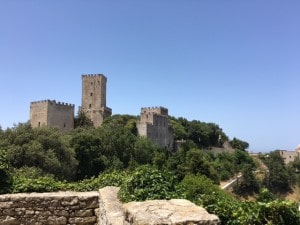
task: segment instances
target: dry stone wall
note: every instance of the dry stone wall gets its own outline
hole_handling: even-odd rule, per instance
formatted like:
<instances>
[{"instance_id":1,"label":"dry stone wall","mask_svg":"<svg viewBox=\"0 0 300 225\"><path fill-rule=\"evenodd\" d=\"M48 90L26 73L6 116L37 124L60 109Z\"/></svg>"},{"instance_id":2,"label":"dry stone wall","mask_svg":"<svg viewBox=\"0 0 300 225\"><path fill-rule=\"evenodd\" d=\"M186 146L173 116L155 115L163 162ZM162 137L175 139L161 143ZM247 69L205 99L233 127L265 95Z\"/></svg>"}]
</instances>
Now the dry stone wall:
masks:
<instances>
[{"instance_id":1,"label":"dry stone wall","mask_svg":"<svg viewBox=\"0 0 300 225\"><path fill-rule=\"evenodd\" d=\"M186 200L158 200L142 202L134 202L123 204L118 200L117 195L119 188L115 187L107 187L95 192L67 192L45 193L16 194L4 195L0 195L0 225L95 225L216 225L220 222L218 217L209 213L204 209Z\"/></svg>"},{"instance_id":2,"label":"dry stone wall","mask_svg":"<svg viewBox=\"0 0 300 225\"><path fill-rule=\"evenodd\" d=\"M86 192L82 193L74 192L59 192L55 193L40 193L20 194L0 195L0 225L65 225L67 224L71 225L75 224L84 225L93 225L97 224L97 213L99 206L98 199L99 195L98 192Z\"/></svg>"}]
</instances>

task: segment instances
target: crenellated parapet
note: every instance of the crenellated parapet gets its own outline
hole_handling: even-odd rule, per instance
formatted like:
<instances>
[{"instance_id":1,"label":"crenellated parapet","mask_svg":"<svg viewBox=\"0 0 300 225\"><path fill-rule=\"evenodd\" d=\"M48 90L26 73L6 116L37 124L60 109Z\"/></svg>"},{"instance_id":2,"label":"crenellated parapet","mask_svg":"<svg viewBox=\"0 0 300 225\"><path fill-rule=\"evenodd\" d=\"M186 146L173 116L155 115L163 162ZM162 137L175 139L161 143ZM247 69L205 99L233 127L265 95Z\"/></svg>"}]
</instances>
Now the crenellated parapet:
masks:
<instances>
[{"instance_id":1,"label":"crenellated parapet","mask_svg":"<svg viewBox=\"0 0 300 225\"><path fill-rule=\"evenodd\" d=\"M75 105L74 104L57 101L56 103L56 100L48 100L50 99L46 100L34 101L29 104L33 105L38 104L43 104L47 103L56 105L61 106L66 106L75 107Z\"/></svg>"},{"instance_id":2,"label":"crenellated parapet","mask_svg":"<svg viewBox=\"0 0 300 225\"><path fill-rule=\"evenodd\" d=\"M159 107L155 106L157 107L142 107L141 110L142 115L144 113L152 113L162 115L168 116L168 109L164 107L160 106Z\"/></svg>"},{"instance_id":3,"label":"crenellated parapet","mask_svg":"<svg viewBox=\"0 0 300 225\"><path fill-rule=\"evenodd\" d=\"M82 78L87 77L106 77L102 74L82 74Z\"/></svg>"}]
</instances>

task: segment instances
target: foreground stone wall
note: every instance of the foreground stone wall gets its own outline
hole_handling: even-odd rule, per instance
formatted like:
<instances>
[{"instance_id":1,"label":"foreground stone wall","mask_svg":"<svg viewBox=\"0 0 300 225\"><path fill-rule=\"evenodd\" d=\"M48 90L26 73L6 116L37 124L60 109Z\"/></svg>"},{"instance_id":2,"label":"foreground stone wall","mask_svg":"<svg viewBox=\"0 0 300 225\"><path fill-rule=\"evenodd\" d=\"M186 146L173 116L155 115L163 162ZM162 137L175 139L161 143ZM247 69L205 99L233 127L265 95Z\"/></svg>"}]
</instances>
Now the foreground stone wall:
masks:
<instances>
[{"instance_id":1,"label":"foreground stone wall","mask_svg":"<svg viewBox=\"0 0 300 225\"><path fill-rule=\"evenodd\" d=\"M220 223L219 218L215 215L210 214L204 209L186 200L181 199L165 200L156 200L141 202L134 202L123 204L119 201L117 195L119 188L115 187L107 187L95 192L67 192L45 193L16 194L4 195L0 195L0 225L95 225L216 225Z\"/></svg>"},{"instance_id":2,"label":"foreground stone wall","mask_svg":"<svg viewBox=\"0 0 300 225\"><path fill-rule=\"evenodd\" d=\"M98 199L99 195L98 192L86 192L82 193L74 192L57 192L55 193L40 193L20 194L0 195L0 225L64 225L68 224L93 225L97 225L97 213L99 206Z\"/></svg>"}]
</instances>

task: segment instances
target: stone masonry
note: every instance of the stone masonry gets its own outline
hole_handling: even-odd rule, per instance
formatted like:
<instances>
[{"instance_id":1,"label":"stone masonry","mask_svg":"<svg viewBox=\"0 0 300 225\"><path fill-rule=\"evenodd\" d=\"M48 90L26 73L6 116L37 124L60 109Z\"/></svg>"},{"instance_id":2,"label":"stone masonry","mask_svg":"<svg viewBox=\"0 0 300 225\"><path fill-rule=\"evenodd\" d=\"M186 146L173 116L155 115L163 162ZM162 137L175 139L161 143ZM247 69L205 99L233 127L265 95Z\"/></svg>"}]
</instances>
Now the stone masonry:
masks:
<instances>
[{"instance_id":1,"label":"stone masonry","mask_svg":"<svg viewBox=\"0 0 300 225\"><path fill-rule=\"evenodd\" d=\"M72 130L74 127L74 105L53 100L44 100L42 101L31 102L30 107L30 122L32 127L34 128L42 126L54 127L58 128L62 132L66 132ZM93 75L89 74L90 75L82 75L82 104L79 110L85 113L92 121L94 126L97 127L101 125L104 119L112 114L112 110L106 106L106 88L107 78L101 74L97 74Z\"/></svg>"},{"instance_id":2,"label":"stone masonry","mask_svg":"<svg viewBox=\"0 0 300 225\"><path fill-rule=\"evenodd\" d=\"M77 224L84 225L93 225L97 224L97 212L99 207L98 198L99 197L98 192L86 192L82 193L74 192L58 192L54 193L26 193L18 194L0 195L0 225L73 225Z\"/></svg>"},{"instance_id":3,"label":"stone masonry","mask_svg":"<svg viewBox=\"0 0 300 225\"><path fill-rule=\"evenodd\" d=\"M106 106L106 87L107 79L104 75L100 74L93 74L91 75L82 75L82 101L81 108L80 110L84 112L91 120L92 121L94 126L97 127L101 125L104 119L112 114L112 110Z\"/></svg>"},{"instance_id":4,"label":"stone masonry","mask_svg":"<svg viewBox=\"0 0 300 225\"><path fill-rule=\"evenodd\" d=\"M31 125L33 128L43 126L55 127L58 128L61 132L65 132L70 130L74 128L74 105L72 104L65 103L61 102L57 102L54 100L45 100L41 101L31 102L30 107L30 121Z\"/></svg>"},{"instance_id":5,"label":"stone masonry","mask_svg":"<svg viewBox=\"0 0 300 225\"><path fill-rule=\"evenodd\" d=\"M217 216L210 214L204 209L186 200L181 199L165 200L154 200L143 202L134 202L123 204L119 201L117 195L119 187L106 187L96 192L67 192L45 193L29 193L0 195L0 225L218 225L220 221Z\"/></svg>"},{"instance_id":6,"label":"stone masonry","mask_svg":"<svg viewBox=\"0 0 300 225\"><path fill-rule=\"evenodd\" d=\"M172 126L168 123L168 109L163 107L151 107L153 108L147 107L149 108L141 108L140 120L137 122L137 126L138 132L140 136L143 136L148 138L157 144L161 147L166 147L170 150L173 150L174 146L174 141L173 130Z\"/></svg>"}]
</instances>

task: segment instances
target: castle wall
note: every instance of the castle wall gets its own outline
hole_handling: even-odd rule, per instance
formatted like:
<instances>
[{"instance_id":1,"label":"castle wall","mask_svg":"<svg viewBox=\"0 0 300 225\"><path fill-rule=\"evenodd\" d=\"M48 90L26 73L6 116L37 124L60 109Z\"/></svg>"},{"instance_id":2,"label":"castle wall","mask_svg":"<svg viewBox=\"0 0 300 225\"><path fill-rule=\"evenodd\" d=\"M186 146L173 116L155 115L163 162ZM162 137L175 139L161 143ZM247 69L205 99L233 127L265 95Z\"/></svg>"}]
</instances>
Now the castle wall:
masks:
<instances>
[{"instance_id":1,"label":"castle wall","mask_svg":"<svg viewBox=\"0 0 300 225\"><path fill-rule=\"evenodd\" d=\"M43 126L54 127L58 128L61 132L65 132L70 130L74 128L74 105L70 104L64 103L48 100L43 100L45 101L32 102L30 106L30 121L31 125L33 128Z\"/></svg>"},{"instance_id":2,"label":"castle wall","mask_svg":"<svg viewBox=\"0 0 300 225\"><path fill-rule=\"evenodd\" d=\"M100 74L96 74L94 75L82 75L82 99L81 110L86 113L86 114L92 121L95 127L97 127L101 125L104 119L112 114L112 110L110 108L106 107L106 87L107 79L104 75Z\"/></svg>"},{"instance_id":3,"label":"castle wall","mask_svg":"<svg viewBox=\"0 0 300 225\"><path fill-rule=\"evenodd\" d=\"M295 150L295 151L279 150L278 150L280 155L283 159L285 164L287 164L294 161L295 159L300 158L300 154L299 152Z\"/></svg>"},{"instance_id":4,"label":"castle wall","mask_svg":"<svg viewBox=\"0 0 300 225\"><path fill-rule=\"evenodd\" d=\"M174 141L173 130L171 126L169 125L168 120L168 111L166 108L162 107L154 107L152 108L142 108L141 110L140 121L137 122L137 126L138 132L140 136L143 136L148 138L157 144L161 147L166 147L171 150L173 149Z\"/></svg>"},{"instance_id":5,"label":"castle wall","mask_svg":"<svg viewBox=\"0 0 300 225\"><path fill-rule=\"evenodd\" d=\"M32 127L37 127L44 126L48 125L48 101L41 101L39 102L31 102L30 107L30 122Z\"/></svg>"},{"instance_id":6,"label":"castle wall","mask_svg":"<svg viewBox=\"0 0 300 225\"><path fill-rule=\"evenodd\" d=\"M74 127L74 105L58 102L57 104L54 100L49 102L48 111L48 124L52 127L57 127L60 131L65 132L66 132L73 129Z\"/></svg>"}]
</instances>

